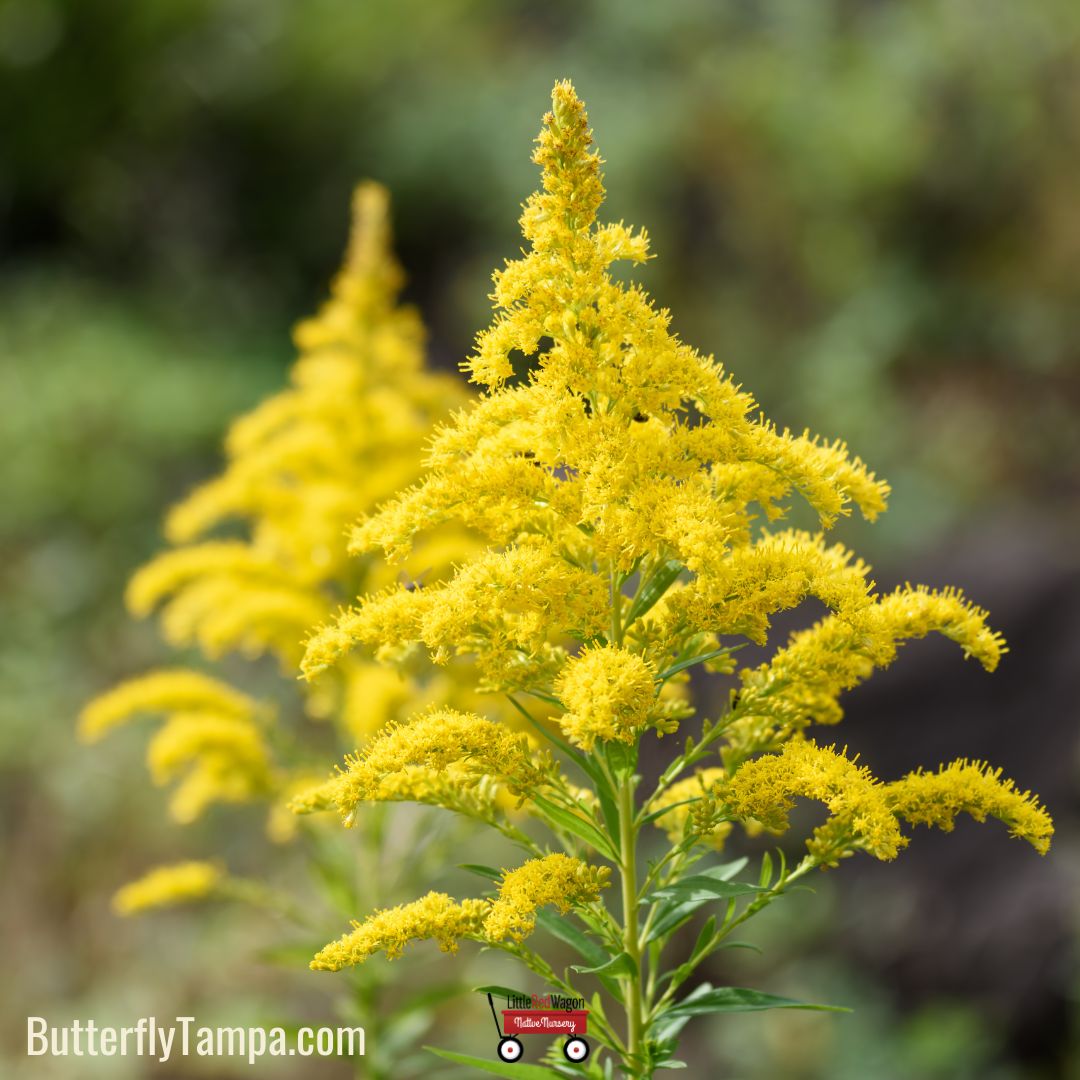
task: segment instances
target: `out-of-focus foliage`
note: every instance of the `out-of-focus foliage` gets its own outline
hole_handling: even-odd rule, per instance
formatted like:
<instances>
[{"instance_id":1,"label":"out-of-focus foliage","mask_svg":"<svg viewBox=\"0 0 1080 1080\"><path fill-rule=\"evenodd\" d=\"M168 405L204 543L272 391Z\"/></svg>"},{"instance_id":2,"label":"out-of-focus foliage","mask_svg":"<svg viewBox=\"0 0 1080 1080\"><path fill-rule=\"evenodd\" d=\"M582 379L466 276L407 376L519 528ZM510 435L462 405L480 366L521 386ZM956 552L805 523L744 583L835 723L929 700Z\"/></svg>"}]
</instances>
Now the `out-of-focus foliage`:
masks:
<instances>
[{"instance_id":1,"label":"out-of-focus foliage","mask_svg":"<svg viewBox=\"0 0 1080 1080\"><path fill-rule=\"evenodd\" d=\"M38 738L42 724L57 732L101 676L86 680L85 672L115 670L118 652L149 650L148 635L127 629L116 597L123 591L124 569L151 551L162 492L184 485L210 460L226 417L251 401L273 376L278 346L251 339L241 345L219 330L167 323L99 289L34 274L7 285L0 297L0 398L5 404L0 431L0 458L3 462L3 512L0 516L0 576L5 602L4 650L0 659L0 757L5 760L55 761L56 745Z\"/></svg>"},{"instance_id":2,"label":"out-of-focus foliage","mask_svg":"<svg viewBox=\"0 0 1080 1080\"><path fill-rule=\"evenodd\" d=\"M186 487L195 474L206 469L226 418L258 398L277 376L277 348L252 335L242 344L211 322L186 327L87 284L35 273L5 284L0 301L0 446L4 483L0 530L0 584L5 622L0 637L0 857L4 880L0 910L9 970L18 972L20 993L4 995L0 1016L0 1073L6 1076L62 1077L75 1075L65 1060L25 1059L26 1014L38 1012L123 1020L134 1006L168 1016L197 1002L249 1017L263 1014L262 993L273 996L263 972L258 992L238 1001L237 983L252 982L251 968L213 974L208 960L223 949L250 949L251 931L212 917L196 929L177 922L151 933L118 927L102 882L131 875L162 852L183 853L160 823L162 795L121 780L141 769L139 741L122 739L112 760L93 762L72 737L74 715L103 677L161 657L152 635L132 628L117 601L129 567L153 550L162 490ZM80 1076L132 1076L142 1071L136 1060L102 1059L107 1069L82 1061ZM230 841L247 851L242 829ZM245 832L258 841L261 821Z\"/></svg>"}]
</instances>

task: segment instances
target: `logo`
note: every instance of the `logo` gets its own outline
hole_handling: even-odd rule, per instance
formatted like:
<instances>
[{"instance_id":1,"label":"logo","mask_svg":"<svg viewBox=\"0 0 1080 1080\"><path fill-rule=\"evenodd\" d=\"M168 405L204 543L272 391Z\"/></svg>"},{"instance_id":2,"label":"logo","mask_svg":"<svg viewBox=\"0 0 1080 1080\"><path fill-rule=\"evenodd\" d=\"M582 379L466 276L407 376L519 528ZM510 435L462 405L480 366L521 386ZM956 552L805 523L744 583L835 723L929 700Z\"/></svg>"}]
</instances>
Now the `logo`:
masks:
<instances>
[{"instance_id":1,"label":"logo","mask_svg":"<svg viewBox=\"0 0 1080 1080\"><path fill-rule=\"evenodd\" d=\"M584 1062L590 1053L590 1046L586 1040L588 1012L583 998L555 994L526 996L516 995L507 997L507 1008L500 1010L503 1018L501 1026L491 992L487 996L499 1040L497 1051L498 1057L505 1062L518 1062L524 1054L524 1047L518 1035L569 1035L562 1047L566 1059L574 1063Z\"/></svg>"}]
</instances>

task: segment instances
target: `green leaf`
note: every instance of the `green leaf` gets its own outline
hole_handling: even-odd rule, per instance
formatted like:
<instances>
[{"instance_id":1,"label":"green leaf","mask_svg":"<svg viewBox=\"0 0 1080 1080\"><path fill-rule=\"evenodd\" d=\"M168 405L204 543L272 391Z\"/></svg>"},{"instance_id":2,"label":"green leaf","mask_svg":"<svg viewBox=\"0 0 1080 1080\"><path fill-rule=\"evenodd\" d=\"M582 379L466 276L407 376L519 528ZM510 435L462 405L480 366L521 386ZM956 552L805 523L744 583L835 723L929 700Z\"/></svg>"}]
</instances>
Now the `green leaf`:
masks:
<instances>
[{"instance_id":1,"label":"green leaf","mask_svg":"<svg viewBox=\"0 0 1080 1080\"><path fill-rule=\"evenodd\" d=\"M523 691L531 696L562 709L563 705L561 701L553 695L534 689L527 689Z\"/></svg>"},{"instance_id":2,"label":"green leaf","mask_svg":"<svg viewBox=\"0 0 1080 1080\"><path fill-rule=\"evenodd\" d=\"M638 751L636 746L630 746L619 741L612 740L603 744L605 754L609 764L617 777L621 775L628 776L632 774L637 765Z\"/></svg>"},{"instance_id":3,"label":"green leaf","mask_svg":"<svg viewBox=\"0 0 1080 1080\"><path fill-rule=\"evenodd\" d=\"M502 877L502 872L494 868L480 864L458 864L458 868L469 872L486 879L496 882L500 881Z\"/></svg>"},{"instance_id":4,"label":"green leaf","mask_svg":"<svg viewBox=\"0 0 1080 1080\"><path fill-rule=\"evenodd\" d=\"M459 982L437 984L423 989L408 997L400 1004L396 1006L394 1011L395 1017L399 1017L450 1000L463 994L465 989Z\"/></svg>"},{"instance_id":5,"label":"green leaf","mask_svg":"<svg viewBox=\"0 0 1080 1080\"><path fill-rule=\"evenodd\" d=\"M717 649L685 659L666 669L657 676L658 681L665 681L681 671L697 664L702 663L731 651L730 647Z\"/></svg>"},{"instance_id":6,"label":"green leaf","mask_svg":"<svg viewBox=\"0 0 1080 1080\"><path fill-rule=\"evenodd\" d=\"M442 1058L458 1064L472 1067L496 1076L517 1080L549 1080L560 1075L556 1070L537 1065L503 1063L499 1061L492 1061L429 1046L423 1048Z\"/></svg>"},{"instance_id":7,"label":"green leaf","mask_svg":"<svg viewBox=\"0 0 1080 1080\"><path fill-rule=\"evenodd\" d=\"M590 820L579 814L559 806L540 795L534 795L531 800L534 806L538 807L549 822L585 841L602 854L614 862L618 862L618 856L612 844L601 830Z\"/></svg>"},{"instance_id":8,"label":"green leaf","mask_svg":"<svg viewBox=\"0 0 1080 1080\"><path fill-rule=\"evenodd\" d=\"M616 836L620 834L620 816L618 806L611 788L606 778L601 772L596 782L596 793L600 802L602 814L610 835Z\"/></svg>"},{"instance_id":9,"label":"green leaf","mask_svg":"<svg viewBox=\"0 0 1080 1080\"><path fill-rule=\"evenodd\" d=\"M540 909L536 914L537 924L554 937L571 947L594 969L602 968L610 959L606 951L577 927L565 916L559 916L549 910ZM622 992L616 979L605 973L597 976L606 988L621 1004L624 1000Z\"/></svg>"},{"instance_id":10,"label":"green leaf","mask_svg":"<svg viewBox=\"0 0 1080 1080\"><path fill-rule=\"evenodd\" d=\"M709 891L709 886L701 885L698 896L691 898L663 900L652 925L652 936L659 938L671 932L688 919L703 905L713 899L725 899ZM720 887L746 866L747 858L742 858L729 863L703 869L690 880L713 883ZM743 893L757 891L755 887L735 882ZM654 899L659 894L653 893ZM678 888L677 884L671 888Z\"/></svg>"},{"instance_id":11,"label":"green leaf","mask_svg":"<svg viewBox=\"0 0 1080 1080\"><path fill-rule=\"evenodd\" d=\"M664 905L651 928L652 939L656 939L665 937L693 916L693 915L703 904L692 902L674 905Z\"/></svg>"},{"instance_id":12,"label":"green leaf","mask_svg":"<svg viewBox=\"0 0 1080 1080\"><path fill-rule=\"evenodd\" d=\"M772 859L769 852L765 852L762 857L759 879L760 885L764 888L768 888L772 879Z\"/></svg>"},{"instance_id":13,"label":"green leaf","mask_svg":"<svg viewBox=\"0 0 1080 1080\"><path fill-rule=\"evenodd\" d=\"M716 931L717 922L716 917L711 915L702 926L693 950L687 960L675 968L664 973L659 980L662 984L674 978L677 985L684 981L693 971L702 958L713 948L712 941Z\"/></svg>"},{"instance_id":14,"label":"green leaf","mask_svg":"<svg viewBox=\"0 0 1080 1080\"><path fill-rule=\"evenodd\" d=\"M708 948L710 943L715 933L717 922L715 915L710 915L701 929L694 947L691 953L690 960L695 962Z\"/></svg>"},{"instance_id":15,"label":"green leaf","mask_svg":"<svg viewBox=\"0 0 1080 1080\"><path fill-rule=\"evenodd\" d=\"M696 797L669 804L651 812L641 819L639 823L639 828L651 823L660 817L681 806L692 804L701 801L701 796Z\"/></svg>"},{"instance_id":16,"label":"green leaf","mask_svg":"<svg viewBox=\"0 0 1080 1080\"><path fill-rule=\"evenodd\" d=\"M692 903L703 904L713 900L725 900L763 891L761 886L738 882L718 880L704 874L689 877L653 892L644 902L651 903L656 901L670 900L682 903Z\"/></svg>"},{"instance_id":17,"label":"green leaf","mask_svg":"<svg viewBox=\"0 0 1080 1080\"><path fill-rule=\"evenodd\" d=\"M700 871L700 875L720 880L730 880L748 864L748 858L744 856L727 863L716 866L706 868Z\"/></svg>"},{"instance_id":18,"label":"green leaf","mask_svg":"<svg viewBox=\"0 0 1080 1080\"><path fill-rule=\"evenodd\" d=\"M550 934L573 948L589 964L594 967L602 966L609 958L605 950L564 916L559 916L548 910L542 909L536 912L537 923Z\"/></svg>"},{"instance_id":19,"label":"green leaf","mask_svg":"<svg viewBox=\"0 0 1080 1080\"><path fill-rule=\"evenodd\" d=\"M673 559L665 562L653 573L628 611L624 621L627 627L637 619L645 615L662 597L684 569L683 563Z\"/></svg>"},{"instance_id":20,"label":"green leaf","mask_svg":"<svg viewBox=\"0 0 1080 1080\"><path fill-rule=\"evenodd\" d=\"M484 994L491 994L495 997L511 997L524 996L521 991L509 988L499 985L486 985L472 988L472 992Z\"/></svg>"},{"instance_id":21,"label":"green leaf","mask_svg":"<svg viewBox=\"0 0 1080 1080\"><path fill-rule=\"evenodd\" d=\"M751 989L731 987L714 988L706 982L698 987L685 998L666 1012L667 1017L673 1014L692 1016L718 1012L743 1012L782 1008L802 1009L820 1011L851 1012L845 1007L808 1003Z\"/></svg>"},{"instance_id":22,"label":"green leaf","mask_svg":"<svg viewBox=\"0 0 1080 1080\"><path fill-rule=\"evenodd\" d=\"M841 1007L805 1003L792 999L749 989L729 987L713 988L710 983L704 983L656 1019L651 1026L653 1038L660 1042L673 1039L689 1020L696 1016L722 1012L739 1012L760 1011L779 1008L845 1012L851 1011Z\"/></svg>"},{"instance_id":23,"label":"green leaf","mask_svg":"<svg viewBox=\"0 0 1080 1080\"><path fill-rule=\"evenodd\" d=\"M637 967L628 953L622 952L599 966L590 967L577 965L571 965L571 969L582 974L588 974L618 976L626 975L631 976L637 972Z\"/></svg>"}]
</instances>

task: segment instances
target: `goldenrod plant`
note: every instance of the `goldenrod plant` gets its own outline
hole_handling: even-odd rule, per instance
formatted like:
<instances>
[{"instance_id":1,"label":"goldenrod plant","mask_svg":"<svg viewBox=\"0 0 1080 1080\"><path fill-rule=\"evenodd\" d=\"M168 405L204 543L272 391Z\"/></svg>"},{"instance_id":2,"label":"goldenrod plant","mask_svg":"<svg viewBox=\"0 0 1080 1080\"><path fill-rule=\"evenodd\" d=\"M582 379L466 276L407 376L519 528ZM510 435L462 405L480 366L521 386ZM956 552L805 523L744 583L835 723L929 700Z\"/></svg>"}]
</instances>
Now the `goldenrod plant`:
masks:
<instances>
[{"instance_id":1,"label":"goldenrod plant","mask_svg":"<svg viewBox=\"0 0 1080 1080\"><path fill-rule=\"evenodd\" d=\"M1038 801L982 762L962 760L883 783L846 748L814 741L807 729L841 721L840 695L894 660L903 641L938 632L991 672L1005 651L1004 641L958 590L906 586L884 596L876 592L866 564L823 534L854 507L871 520L885 509L888 487L841 443L776 429L718 363L680 342L641 288L613 276L612 264L649 258L646 233L597 220L605 190L584 107L569 82L556 84L535 153L543 188L528 199L520 222L529 249L494 274L495 317L464 366L484 394L440 426L429 447L426 475L356 524L349 544L355 557L406 560L433 527L457 522L485 539L447 578L418 589L396 583L364 596L311 633L302 663L309 680L345 669L359 656L429 654L438 664L473 657L480 691L505 697L529 724L529 737L484 716L452 707L426 708L385 726L324 782L293 802L298 813L335 807L346 824L361 823L387 800L414 798L497 825L525 858L511 868L473 867L491 882L480 896L457 900L440 891L369 915L314 956L312 968L335 971L401 952L409 942L430 938L450 953L465 939L510 954L548 987L576 997L586 987L596 1054L567 1062L553 1045L544 1074L649 1077L660 1067L676 1067L679 1033L694 1016L800 1005L758 990L693 984L695 973L740 927L809 875L860 852L891 861L908 842L906 824L951 829L958 814L995 818L1044 854L1053 825ZM742 877L746 861L717 858L732 827L782 834L796 797L822 802L828 811L796 866L764 855L759 872ZM739 666L741 645L768 643L771 618L813 596L830 611L816 625L795 634L762 664ZM697 719L683 690L692 669L738 678L720 713ZM439 1051L456 1062L507 1076L538 1075L527 1067ZM817 512L820 533L782 527L796 498ZM580 953L579 965L556 971L540 929ZM528 819L491 812L491 784L510 792ZM639 764L645 755L663 762L657 782L643 785ZM689 921L703 917L695 939L678 933Z\"/></svg>"},{"instance_id":2,"label":"goldenrod plant","mask_svg":"<svg viewBox=\"0 0 1080 1080\"><path fill-rule=\"evenodd\" d=\"M80 734L90 742L141 716L162 718L148 745L147 763L154 782L175 785L169 809L177 823L193 822L214 803L264 805L270 839L283 843L293 840L300 820L286 808L289 799L322 777L328 744L350 751L420 699L436 704L472 702L474 696L455 671L435 668L421 656L397 656L395 668L359 655L336 668L335 677L298 696L297 665L309 624L327 617L357 590L384 587L399 574L410 583L439 579L472 543L459 529L442 530L401 571L378 559L354 560L346 553L347 524L420 474L422 447L436 420L467 399L460 379L424 370L424 331L416 311L397 302L403 275L391 252L388 195L381 186L366 182L354 194L352 235L345 261L318 316L300 323L294 334L299 353L288 387L234 422L227 436L225 470L174 507L165 522L170 546L134 574L127 602L137 616L160 610L164 636L177 648L194 646L212 663L228 652L277 658L282 680L272 700L257 696L218 675L186 666L151 671L118 685L88 704L80 717ZM231 875L220 860L160 866L117 892L113 906L125 916L167 905L217 899L240 901L268 909L298 924L307 938L327 934L359 904L383 904L394 887L411 888L444 860L454 833L432 826L432 812L407 808L393 821L383 814L367 819L356 844L343 845L324 828L305 829L313 881L323 886L325 913L302 890ZM342 1004L370 1030L363 1076L409 1075L396 1051L424 1025L417 1022L433 999L430 992L400 1002L378 1035L374 1002L387 1000L388 973L372 968L355 980ZM484 787L490 814L505 795L493 780Z\"/></svg>"}]
</instances>

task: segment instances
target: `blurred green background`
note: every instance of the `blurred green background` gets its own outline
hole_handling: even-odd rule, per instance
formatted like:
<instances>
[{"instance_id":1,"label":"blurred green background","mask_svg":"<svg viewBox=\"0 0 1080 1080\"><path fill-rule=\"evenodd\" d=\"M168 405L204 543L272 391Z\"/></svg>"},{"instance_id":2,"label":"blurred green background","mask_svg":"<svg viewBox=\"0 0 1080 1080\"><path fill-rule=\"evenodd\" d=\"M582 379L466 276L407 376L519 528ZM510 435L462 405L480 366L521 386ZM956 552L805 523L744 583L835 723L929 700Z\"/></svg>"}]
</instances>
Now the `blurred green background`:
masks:
<instances>
[{"instance_id":1,"label":"blurred green background","mask_svg":"<svg viewBox=\"0 0 1080 1080\"><path fill-rule=\"evenodd\" d=\"M853 1016L739 1016L698 1030L687 1041L693 1074L756 1078L1011 1078L1080 1076L1076 1047L1080 640L1080 200L1080 4L983 0L548 1L470 0L154 0L0 0L0 459L3 463L0 755L4 954L20 992L3 996L1 1073L16 1076L91 1076L94 1062L25 1060L26 1012L62 1018L273 1009L321 1017L322 980L270 971L253 957L274 931L212 911L120 923L107 910L111 889L153 861L205 852L227 831L242 861L258 825L228 813L182 832L164 824L163 797L144 779L139 733L87 750L73 742L73 717L87 696L163 656L151 627L130 624L120 602L126 574L155 549L163 509L214 466L226 420L280 385L290 357L289 326L319 302L344 245L349 189L367 176L391 187L400 255L431 331L432 362L453 368L488 319L489 271L518 250L517 207L536 184L528 153L554 79L570 76L586 101L606 167L609 217L647 226L658 258L637 274L687 341L723 360L779 423L841 437L894 484L891 512L872 529L846 521L838 532L875 563L882 586L905 579L958 584L992 611L1013 650L992 680L931 643L911 645L895 668L853 696L844 738L883 774L961 754L988 756L1044 797L1060 825L1054 851L1042 862L988 827L917 838L897 867L847 865L763 932L766 960L737 960L716 977L858 1006ZM100 1075L227 1075L221 1062L157 1070L130 1060L108 1062Z\"/></svg>"}]
</instances>

